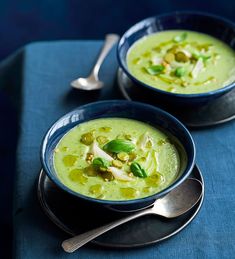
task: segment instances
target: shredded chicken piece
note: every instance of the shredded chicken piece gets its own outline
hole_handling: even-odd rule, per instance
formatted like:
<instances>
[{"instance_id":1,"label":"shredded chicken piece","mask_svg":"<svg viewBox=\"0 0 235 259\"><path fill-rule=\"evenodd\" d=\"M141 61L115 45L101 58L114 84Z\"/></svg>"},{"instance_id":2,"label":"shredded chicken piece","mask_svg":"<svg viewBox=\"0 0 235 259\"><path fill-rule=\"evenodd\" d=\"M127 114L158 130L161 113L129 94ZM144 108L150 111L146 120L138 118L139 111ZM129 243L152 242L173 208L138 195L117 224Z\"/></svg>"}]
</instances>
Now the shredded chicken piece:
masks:
<instances>
[{"instance_id":1,"label":"shredded chicken piece","mask_svg":"<svg viewBox=\"0 0 235 259\"><path fill-rule=\"evenodd\" d=\"M137 143L139 147L139 148L143 150L146 146L147 142L150 141L152 142L152 140L149 136L147 131L146 133L142 134L139 139Z\"/></svg>"},{"instance_id":2,"label":"shredded chicken piece","mask_svg":"<svg viewBox=\"0 0 235 259\"><path fill-rule=\"evenodd\" d=\"M126 172L122 170L115 167L108 167L108 169L113 175L116 179L124 181L133 181L134 179L132 177L128 176Z\"/></svg>"},{"instance_id":3,"label":"shredded chicken piece","mask_svg":"<svg viewBox=\"0 0 235 259\"><path fill-rule=\"evenodd\" d=\"M114 159L113 158L100 148L96 142L93 142L92 146L91 144L90 153L91 153L95 156L93 157L100 157L105 159L110 162Z\"/></svg>"},{"instance_id":4,"label":"shredded chicken piece","mask_svg":"<svg viewBox=\"0 0 235 259\"><path fill-rule=\"evenodd\" d=\"M193 69L191 73L192 77L195 78L196 78L202 69L203 69L204 65L202 59L198 59L198 60Z\"/></svg>"}]
</instances>

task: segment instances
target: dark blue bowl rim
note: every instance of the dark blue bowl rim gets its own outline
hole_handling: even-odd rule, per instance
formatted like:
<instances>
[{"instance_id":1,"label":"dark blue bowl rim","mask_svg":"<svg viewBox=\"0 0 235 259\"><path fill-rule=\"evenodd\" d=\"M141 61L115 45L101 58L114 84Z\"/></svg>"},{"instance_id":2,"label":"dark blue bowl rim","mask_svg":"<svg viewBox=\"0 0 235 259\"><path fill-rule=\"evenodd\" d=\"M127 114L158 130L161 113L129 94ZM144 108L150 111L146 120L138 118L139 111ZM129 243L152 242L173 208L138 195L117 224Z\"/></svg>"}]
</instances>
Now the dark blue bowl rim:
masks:
<instances>
[{"instance_id":1,"label":"dark blue bowl rim","mask_svg":"<svg viewBox=\"0 0 235 259\"><path fill-rule=\"evenodd\" d=\"M149 17L145 19L144 19L130 27L122 36L119 41L117 48L117 59L120 66L130 79L143 86L149 89L159 93L168 95L173 97L188 98L197 98L206 97L214 95L219 95L230 90L231 89L235 86L235 82L234 82L223 87L215 90L203 93L193 94L187 94L173 93L162 90L151 86L139 80L130 73L126 68L124 64L124 60L119 56L121 47L120 43L123 41L125 36L135 27L158 18L166 17L176 15L191 15L202 16L215 19L222 22L226 24L227 26L232 27L235 29L235 23L223 17L205 12L193 11L173 11L175 12L170 12L159 15Z\"/></svg>"},{"instance_id":2,"label":"dark blue bowl rim","mask_svg":"<svg viewBox=\"0 0 235 259\"><path fill-rule=\"evenodd\" d=\"M172 190L183 182L190 174L195 164L196 150L194 141L190 133L184 125L177 119L172 115L165 111L157 107L147 104L143 103L124 100L106 100L104 101L100 101L94 102L80 106L71 111L72 112L67 113L54 122L44 136L41 144L40 153L40 158L43 169L50 180L63 190L79 198L90 201L105 205L125 205L146 202L159 198L163 196ZM191 153L191 157L188 157L188 161L187 164L188 170L184 171L182 175L174 182L169 186L161 191L153 195L142 198L130 200L104 200L98 199L83 195L74 191L70 189L65 185L56 177L51 173L45 161L44 156L47 144L48 137L50 133L55 126L58 122L80 110L85 109L91 106L101 105L106 105L110 106L113 104L126 104L128 103L131 105L145 107L152 109L168 118L176 123L185 133L187 138L190 145Z\"/></svg>"}]
</instances>

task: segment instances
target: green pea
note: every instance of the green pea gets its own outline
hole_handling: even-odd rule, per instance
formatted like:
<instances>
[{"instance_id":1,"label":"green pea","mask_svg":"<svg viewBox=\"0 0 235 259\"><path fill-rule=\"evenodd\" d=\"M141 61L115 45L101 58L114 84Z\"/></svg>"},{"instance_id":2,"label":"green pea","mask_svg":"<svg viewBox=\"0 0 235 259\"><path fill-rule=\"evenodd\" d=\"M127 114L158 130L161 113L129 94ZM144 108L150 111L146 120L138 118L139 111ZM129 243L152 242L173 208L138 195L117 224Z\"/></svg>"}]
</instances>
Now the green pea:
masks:
<instances>
[{"instance_id":1,"label":"green pea","mask_svg":"<svg viewBox=\"0 0 235 259\"><path fill-rule=\"evenodd\" d=\"M128 159L130 162L136 159L137 155L135 152L130 152L129 155L129 159Z\"/></svg>"},{"instance_id":2,"label":"green pea","mask_svg":"<svg viewBox=\"0 0 235 259\"><path fill-rule=\"evenodd\" d=\"M129 155L125 152L121 152L117 154L117 158L121 161L124 162L128 161L129 157Z\"/></svg>"},{"instance_id":3,"label":"green pea","mask_svg":"<svg viewBox=\"0 0 235 259\"><path fill-rule=\"evenodd\" d=\"M112 160L112 164L113 166L118 168L122 168L123 165L121 161L117 160Z\"/></svg>"},{"instance_id":4,"label":"green pea","mask_svg":"<svg viewBox=\"0 0 235 259\"><path fill-rule=\"evenodd\" d=\"M106 143L107 141L108 143L108 138L104 136L98 136L96 139L99 144L101 145Z\"/></svg>"},{"instance_id":5,"label":"green pea","mask_svg":"<svg viewBox=\"0 0 235 259\"><path fill-rule=\"evenodd\" d=\"M189 59L189 57L182 51L180 51L175 54L175 58L177 62L184 62L184 63L188 61Z\"/></svg>"}]
</instances>

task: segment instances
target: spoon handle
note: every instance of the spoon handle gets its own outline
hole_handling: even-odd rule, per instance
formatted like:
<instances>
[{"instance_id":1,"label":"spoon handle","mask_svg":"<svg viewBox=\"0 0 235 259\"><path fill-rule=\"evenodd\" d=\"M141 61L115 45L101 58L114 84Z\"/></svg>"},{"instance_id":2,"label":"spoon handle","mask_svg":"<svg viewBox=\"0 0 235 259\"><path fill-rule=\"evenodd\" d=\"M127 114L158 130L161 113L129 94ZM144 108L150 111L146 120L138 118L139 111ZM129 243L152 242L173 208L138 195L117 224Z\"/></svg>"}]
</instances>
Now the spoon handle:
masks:
<instances>
[{"instance_id":1,"label":"spoon handle","mask_svg":"<svg viewBox=\"0 0 235 259\"><path fill-rule=\"evenodd\" d=\"M98 73L101 65L103 61L107 55L114 45L119 39L119 36L116 34L107 34L105 38L105 41L101 51L94 67L92 71L92 75L93 74L95 78L98 78Z\"/></svg>"},{"instance_id":2,"label":"spoon handle","mask_svg":"<svg viewBox=\"0 0 235 259\"><path fill-rule=\"evenodd\" d=\"M127 222L144 215L150 214L153 212L151 207L150 209L143 210L121 219L115 221L108 224L89 231L79 235L73 237L66 240L62 242L62 247L66 252L71 253L75 251L79 248L95 238L108 231L122 224Z\"/></svg>"}]
</instances>

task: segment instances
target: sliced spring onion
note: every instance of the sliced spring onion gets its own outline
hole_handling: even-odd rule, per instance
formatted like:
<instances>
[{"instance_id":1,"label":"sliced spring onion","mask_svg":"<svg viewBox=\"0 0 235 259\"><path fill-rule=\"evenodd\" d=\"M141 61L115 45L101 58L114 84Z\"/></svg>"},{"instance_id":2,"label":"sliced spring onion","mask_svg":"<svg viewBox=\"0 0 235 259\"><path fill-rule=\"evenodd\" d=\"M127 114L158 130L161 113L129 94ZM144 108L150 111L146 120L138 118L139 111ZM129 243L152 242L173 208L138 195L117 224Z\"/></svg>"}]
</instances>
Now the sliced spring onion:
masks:
<instances>
[{"instance_id":1,"label":"sliced spring onion","mask_svg":"<svg viewBox=\"0 0 235 259\"><path fill-rule=\"evenodd\" d=\"M180 35L175 36L173 39L173 41L179 43L179 42L183 42L187 37L187 33L185 32Z\"/></svg>"},{"instance_id":2,"label":"sliced spring onion","mask_svg":"<svg viewBox=\"0 0 235 259\"><path fill-rule=\"evenodd\" d=\"M202 59L203 62L204 60L204 62L211 58L211 56L202 54L200 53L194 53L192 54L193 58L195 58L197 60Z\"/></svg>"},{"instance_id":3,"label":"sliced spring onion","mask_svg":"<svg viewBox=\"0 0 235 259\"><path fill-rule=\"evenodd\" d=\"M183 67L177 67L175 71L175 76L180 77L184 76L186 72L185 68Z\"/></svg>"},{"instance_id":4,"label":"sliced spring onion","mask_svg":"<svg viewBox=\"0 0 235 259\"><path fill-rule=\"evenodd\" d=\"M151 75L157 75L163 72L164 70L164 66L162 65L155 65L151 66L147 68L146 69L147 73L149 73Z\"/></svg>"}]
</instances>

